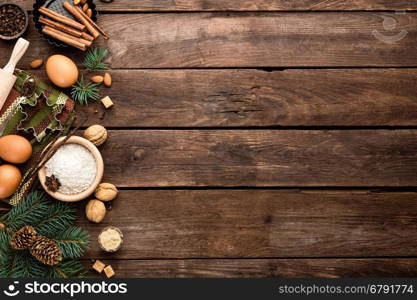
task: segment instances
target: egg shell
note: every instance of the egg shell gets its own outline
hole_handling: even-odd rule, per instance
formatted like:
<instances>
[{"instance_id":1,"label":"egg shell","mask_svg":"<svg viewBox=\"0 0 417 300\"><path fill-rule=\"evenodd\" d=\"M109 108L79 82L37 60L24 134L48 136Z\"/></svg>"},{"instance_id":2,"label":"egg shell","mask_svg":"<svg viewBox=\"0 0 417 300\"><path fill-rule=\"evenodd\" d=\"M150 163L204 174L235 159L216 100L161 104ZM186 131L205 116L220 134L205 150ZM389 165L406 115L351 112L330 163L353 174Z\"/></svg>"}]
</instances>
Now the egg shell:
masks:
<instances>
[{"instance_id":1,"label":"egg shell","mask_svg":"<svg viewBox=\"0 0 417 300\"><path fill-rule=\"evenodd\" d=\"M20 164L25 162L31 157L32 153L32 146L28 140L18 135L8 135L0 138L0 158L8 162L16 164Z\"/></svg>"},{"instance_id":2,"label":"egg shell","mask_svg":"<svg viewBox=\"0 0 417 300\"><path fill-rule=\"evenodd\" d=\"M78 68L73 61L69 58L65 56L61 55L53 55L48 58L46 65L46 71L49 78L56 86L63 88L67 88L73 85L77 81L79 74Z\"/></svg>"},{"instance_id":3,"label":"egg shell","mask_svg":"<svg viewBox=\"0 0 417 300\"><path fill-rule=\"evenodd\" d=\"M22 179L22 176L20 170L16 167L15 166L6 164L7 165L4 165L0 166L0 199L2 198L6 198L12 195L17 189Z\"/></svg>"}]
</instances>

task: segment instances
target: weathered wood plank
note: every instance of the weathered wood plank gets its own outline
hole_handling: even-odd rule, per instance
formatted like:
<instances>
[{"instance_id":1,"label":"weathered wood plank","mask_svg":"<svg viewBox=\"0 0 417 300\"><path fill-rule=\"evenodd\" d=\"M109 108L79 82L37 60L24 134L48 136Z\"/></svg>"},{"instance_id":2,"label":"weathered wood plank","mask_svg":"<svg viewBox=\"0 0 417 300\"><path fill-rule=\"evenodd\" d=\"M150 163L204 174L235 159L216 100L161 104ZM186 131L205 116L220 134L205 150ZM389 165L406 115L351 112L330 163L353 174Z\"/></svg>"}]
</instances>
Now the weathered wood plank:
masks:
<instances>
[{"instance_id":1,"label":"weathered wood plank","mask_svg":"<svg viewBox=\"0 0 417 300\"><path fill-rule=\"evenodd\" d=\"M101 103L92 103L79 111L86 110L89 116L89 124L101 123L106 126L117 127L176 127L279 126L417 126L417 103L415 99L417 87L417 69L373 69L367 70L345 69L343 70L290 70L271 72L252 70L118 70L112 71L113 85L111 89L103 88L101 94L110 96L116 105L113 109L105 111ZM46 81L45 70L32 72Z\"/></svg>"},{"instance_id":2,"label":"weathered wood plank","mask_svg":"<svg viewBox=\"0 0 417 300\"><path fill-rule=\"evenodd\" d=\"M332 278L343 277L356 278L365 277L369 278L384 277L417 277L417 259L240 259L222 259L196 260L192 260L109 260L104 262L112 265L117 274L116 278L239 278L257 278L272 277L295 278L318 277L323 278ZM95 277L101 276L92 270L88 276ZM91 263L86 263L86 267L91 267Z\"/></svg>"},{"instance_id":3,"label":"weathered wood plank","mask_svg":"<svg viewBox=\"0 0 417 300\"><path fill-rule=\"evenodd\" d=\"M417 186L417 130L350 130L334 131L312 130L136 130L111 130L106 144L101 148L106 165L105 178L123 187L176 186L352 186Z\"/></svg>"},{"instance_id":4,"label":"weathered wood plank","mask_svg":"<svg viewBox=\"0 0 417 300\"><path fill-rule=\"evenodd\" d=\"M160 0L118 0L109 4L105 4L95 0L98 10L103 12L110 11L206 11L220 11L224 10L241 11L255 11L259 10L266 11L299 10L309 10L313 11L320 10L345 10L349 11L356 10L413 10L417 9L416 1L410 0L377 0L352 0L348 1L332 0L294 0L290 1L282 0L207 0L203 1L199 0L178 0L174 1ZM32 9L32 2L25 0L18 0L13 2L21 4L27 9Z\"/></svg>"},{"instance_id":5,"label":"weathered wood plank","mask_svg":"<svg viewBox=\"0 0 417 300\"><path fill-rule=\"evenodd\" d=\"M112 208L102 223L96 224L88 223L81 208L78 224L87 229L92 234L92 244L85 258L130 259L165 258L245 258L350 257L417 256L417 251L417 208L416 193L375 193L368 191L248 190L184 190L180 191L162 190L120 191L119 198L111 203ZM101 229L110 225L118 226L124 233L125 241L123 248L115 254L106 254L99 250L96 240Z\"/></svg>"},{"instance_id":6,"label":"weathered wood plank","mask_svg":"<svg viewBox=\"0 0 417 300\"><path fill-rule=\"evenodd\" d=\"M122 15L118 14L102 15L100 19L101 26L112 36L106 45L101 39L98 46L108 47L112 53L110 59L113 68L152 68L247 67L306 67L327 66L332 67L347 66L417 66L417 14L371 13L339 13L329 12L312 14L298 13L205 13L136 14ZM26 65L35 58L44 58L57 50L45 42L32 28L28 36L32 44L22 63ZM12 43L0 42L0 53L10 53ZM399 41L391 44L387 43L392 36L399 37ZM384 30L383 24L391 23L390 28L395 27L395 30ZM0 57L0 66L6 62L7 55ZM74 53L73 49L63 53Z\"/></svg>"}]
</instances>

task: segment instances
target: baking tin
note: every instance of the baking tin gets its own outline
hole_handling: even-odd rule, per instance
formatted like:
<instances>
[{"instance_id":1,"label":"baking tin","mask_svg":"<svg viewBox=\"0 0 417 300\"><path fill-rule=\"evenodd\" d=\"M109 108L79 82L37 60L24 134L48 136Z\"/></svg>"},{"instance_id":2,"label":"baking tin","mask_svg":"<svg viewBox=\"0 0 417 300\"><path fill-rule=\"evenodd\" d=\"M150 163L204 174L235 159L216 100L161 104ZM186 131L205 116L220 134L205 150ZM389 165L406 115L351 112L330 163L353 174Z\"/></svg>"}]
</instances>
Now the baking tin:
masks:
<instances>
[{"instance_id":1,"label":"baking tin","mask_svg":"<svg viewBox=\"0 0 417 300\"><path fill-rule=\"evenodd\" d=\"M25 25L22 31L19 33L13 36L10 36L0 35L0 39L7 40L12 40L16 39L20 37L26 32L28 25L29 18L28 15L27 11L21 6L15 3L8 2L0 4L0 7L7 5L12 5L18 7L24 13L25 17Z\"/></svg>"},{"instance_id":2,"label":"baking tin","mask_svg":"<svg viewBox=\"0 0 417 300\"><path fill-rule=\"evenodd\" d=\"M66 1L72 3L72 0L36 0L33 6L34 10L33 11L33 20L36 28L39 33L46 40L51 44L58 47L70 47L70 46L62 42L42 33L42 28L44 25L39 22L39 17L43 15L39 11L39 7L45 7L55 11L62 15L66 16L77 21L79 21L71 15L63 6L63 3ZM95 23L97 20L97 13L96 6L93 0L87 0L89 7L92 11L92 19ZM43 16L47 19L49 17Z\"/></svg>"}]
</instances>

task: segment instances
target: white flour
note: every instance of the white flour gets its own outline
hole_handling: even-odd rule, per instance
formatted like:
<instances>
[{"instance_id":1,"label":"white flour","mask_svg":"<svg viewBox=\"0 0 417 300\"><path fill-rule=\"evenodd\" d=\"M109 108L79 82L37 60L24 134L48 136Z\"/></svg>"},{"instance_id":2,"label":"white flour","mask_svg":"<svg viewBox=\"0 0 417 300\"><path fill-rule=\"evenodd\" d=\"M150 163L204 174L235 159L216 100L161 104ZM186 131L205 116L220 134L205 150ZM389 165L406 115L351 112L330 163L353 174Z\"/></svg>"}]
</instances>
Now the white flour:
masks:
<instances>
[{"instance_id":1,"label":"white flour","mask_svg":"<svg viewBox=\"0 0 417 300\"><path fill-rule=\"evenodd\" d=\"M97 171L97 166L94 157L89 150L82 146L77 144L70 143L62 146L45 165L46 173L47 177L53 175L60 181L61 185L58 191L68 195L81 193L90 187L96 177Z\"/></svg>"}]
</instances>

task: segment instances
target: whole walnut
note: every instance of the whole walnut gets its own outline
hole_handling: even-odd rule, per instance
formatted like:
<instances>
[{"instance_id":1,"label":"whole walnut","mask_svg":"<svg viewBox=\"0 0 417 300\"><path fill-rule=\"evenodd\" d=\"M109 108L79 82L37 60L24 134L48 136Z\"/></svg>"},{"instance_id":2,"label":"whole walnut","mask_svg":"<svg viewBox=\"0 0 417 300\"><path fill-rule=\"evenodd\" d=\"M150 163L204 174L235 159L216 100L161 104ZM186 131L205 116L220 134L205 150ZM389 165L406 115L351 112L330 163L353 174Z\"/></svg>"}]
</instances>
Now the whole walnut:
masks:
<instances>
[{"instance_id":1,"label":"whole walnut","mask_svg":"<svg viewBox=\"0 0 417 300\"><path fill-rule=\"evenodd\" d=\"M91 222L100 223L104 218L106 214L106 208L103 202L102 202L98 200L94 199L89 201L86 207L86 215L87 219L91 221Z\"/></svg>"},{"instance_id":2,"label":"whole walnut","mask_svg":"<svg viewBox=\"0 0 417 300\"><path fill-rule=\"evenodd\" d=\"M103 126L99 125L93 125L89 127L84 131L84 137L95 145L98 146L102 145L107 139L108 133L107 135L107 131Z\"/></svg>"},{"instance_id":3,"label":"whole walnut","mask_svg":"<svg viewBox=\"0 0 417 300\"><path fill-rule=\"evenodd\" d=\"M114 200L117 196L118 192L118 189L113 184L109 183L101 183L97 188L95 191L95 196L98 200L105 201L110 201Z\"/></svg>"}]
</instances>

